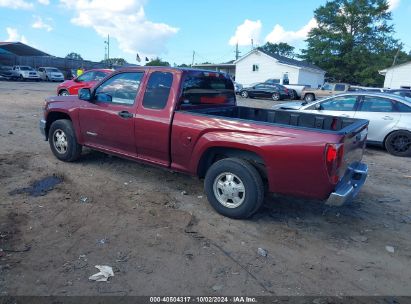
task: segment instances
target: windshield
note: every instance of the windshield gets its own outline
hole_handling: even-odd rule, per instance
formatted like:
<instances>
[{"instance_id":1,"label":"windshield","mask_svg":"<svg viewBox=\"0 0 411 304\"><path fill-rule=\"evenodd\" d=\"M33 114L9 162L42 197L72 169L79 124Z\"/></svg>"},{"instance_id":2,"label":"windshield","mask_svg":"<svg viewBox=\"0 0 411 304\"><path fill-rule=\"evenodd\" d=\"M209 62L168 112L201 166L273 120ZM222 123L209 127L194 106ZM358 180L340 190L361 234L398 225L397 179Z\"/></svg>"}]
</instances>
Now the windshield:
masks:
<instances>
[{"instance_id":1,"label":"windshield","mask_svg":"<svg viewBox=\"0 0 411 304\"><path fill-rule=\"evenodd\" d=\"M46 71L49 72L60 73L60 71L58 69L54 68L47 68Z\"/></svg>"},{"instance_id":2,"label":"windshield","mask_svg":"<svg viewBox=\"0 0 411 304\"><path fill-rule=\"evenodd\" d=\"M30 67L26 66L22 66L21 65L20 70L25 71L31 71L34 70Z\"/></svg>"},{"instance_id":3,"label":"windshield","mask_svg":"<svg viewBox=\"0 0 411 304\"><path fill-rule=\"evenodd\" d=\"M235 104L235 97L234 86L232 80L220 73L206 72L191 72L185 77L183 85L181 101L183 105L193 105L216 104Z\"/></svg>"}]
</instances>

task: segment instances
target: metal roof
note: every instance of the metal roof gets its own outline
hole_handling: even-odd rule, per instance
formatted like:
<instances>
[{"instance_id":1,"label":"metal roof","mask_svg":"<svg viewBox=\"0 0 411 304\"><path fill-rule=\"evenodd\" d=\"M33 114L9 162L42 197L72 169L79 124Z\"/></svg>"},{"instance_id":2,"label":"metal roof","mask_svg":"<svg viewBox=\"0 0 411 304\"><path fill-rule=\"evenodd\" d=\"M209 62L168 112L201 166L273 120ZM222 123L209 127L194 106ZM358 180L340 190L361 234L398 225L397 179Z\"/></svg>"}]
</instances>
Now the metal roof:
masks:
<instances>
[{"instance_id":1,"label":"metal roof","mask_svg":"<svg viewBox=\"0 0 411 304\"><path fill-rule=\"evenodd\" d=\"M15 55L18 56L51 56L51 55L29 46L20 42L0 42L0 51L2 50L6 52L6 53L10 53Z\"/></svg>"}]
</instances>

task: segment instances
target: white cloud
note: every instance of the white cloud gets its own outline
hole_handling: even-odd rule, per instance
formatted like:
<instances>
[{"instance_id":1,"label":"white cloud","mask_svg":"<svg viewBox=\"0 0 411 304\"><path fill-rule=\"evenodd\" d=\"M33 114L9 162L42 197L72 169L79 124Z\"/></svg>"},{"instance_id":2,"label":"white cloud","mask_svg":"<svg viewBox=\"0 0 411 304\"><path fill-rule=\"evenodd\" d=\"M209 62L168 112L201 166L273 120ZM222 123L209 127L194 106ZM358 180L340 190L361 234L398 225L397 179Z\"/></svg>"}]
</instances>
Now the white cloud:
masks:
<instances>
[{"instance_id":1,"label":"white cloud","mask_svg":"<svg viewBox=\"0 0 411 304\"><path fill-rule=\"evenodd\" d=\"M19 34L17 29L8 27L6 29L8 36L8 38L4 41L9 42L21 42L27 44L29 43L25 37L25 36Z\"/></svg>"},{"instance_id":2,"label":"white cloud","mask_svg":"<svg viewBox=\"0 0 411 304\"><path fill-rule=\"evenodd\" d=\"M39 29L43 29L49 32L53 30L53 27L45 22L44 22L42 18L38 16L34 16L35 20L36 21L32 24L32 28Z\"/></svg>"},{"instance_id":3,"label":"white cloud","mask_svg":"<svg viewBox=\"0 0 411 304\"><path fill-rule=\"evenodd\" d=\"M273 43L277 43L282 42L289 43L298 42L306 39L308 34L310 30L318 26L317 22L313 17L309 22L300 29L296 31L288 31L284 29L285 28L278 24L277 23L274 27L271 33L267 34L266 41Z\"/></svg>"},{"instance_id":4,"label":"white cloud","mask_svg":"<svg viewBox=\"0 0 411 304\"><path fill-rule=\"evenodd\" d=\"M394 10L399 6L400 2L400 0L388 0L389 10L389 11L393 11Z\"/></svg>"},{"instance_id":5,"label":"white cloud","mask_svg":"<svg viewBox=\"0 0 411 304\"><path fill-rule=\"evenodd\" d=\"M39 3L45 5L49 5L50 3L50 1L48 0L38 0Z\"/></svg>"},{"instance_id":6,"label":"white cloud","mask_svg":"<svg viewBox=\"0 0 411 304\"><path fill-rule=\"evenodd\" d=\"M262 26L262 24L260 20L254 21L247 19L246 19L243 24L239 25L236 30L235 35L230 38L229 43L231 45L236 45L237 43L241 46L246 46L251 45L251 41L253 40L255 44L259 44L260 37Z\"/></svg>"},{"instance_id":7,"label":"white cloud","mask_svg":"<svg viewBox=\"0 0 411 304\"><path fill-rule=\"evenodd\" d=\"M112 39L116 39L121 50L127 53L134 54L138 52L142 54L153 55L164 53L166 49L166 44L168 40L177 33L179 29L163 23L156 23L151 21L146 18L143 6L147 0L59 0L66 8L74 10L76 13L75 17L71 19L72 23L79 26L92 28L102 37L106 38L108 33Z\"/></svg>"},{"instance_id":8,"label":"white cloud","mask_svg":"<svg viewBox=\"0 0 411 304\"><path fill-rule=\"evenodd\" d=\"M3 7L15 9L31 9L33 6L33 4L29 2L22 0L0 0L0 7Z\"/></svg>"}]
</instances>

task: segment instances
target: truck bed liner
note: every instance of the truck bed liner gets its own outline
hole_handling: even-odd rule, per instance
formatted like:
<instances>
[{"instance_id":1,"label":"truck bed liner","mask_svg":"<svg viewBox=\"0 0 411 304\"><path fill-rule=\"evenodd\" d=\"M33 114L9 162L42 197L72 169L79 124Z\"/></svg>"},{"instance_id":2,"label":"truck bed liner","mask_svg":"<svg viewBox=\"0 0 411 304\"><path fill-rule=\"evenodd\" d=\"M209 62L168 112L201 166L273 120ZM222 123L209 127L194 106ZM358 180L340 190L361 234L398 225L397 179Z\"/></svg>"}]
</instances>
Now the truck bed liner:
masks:
<instances>
[{"instance_id":1,"label":"truck bed liner","mask_svg":"<svg viewBox=\"0 0 411 304\"><path fill-rule=\"evenodd\" d=\"M345 133L353 131L353 126L355 130L357 126L363 125L364 121L358 119L332 116L316 114L277 110L232 106L223 108L221 107L213 107L190 109L185 107L184 111L201 114L253 121L258 122L268 123L314 129L340 133Z\"/></svg>"}]
</instances>

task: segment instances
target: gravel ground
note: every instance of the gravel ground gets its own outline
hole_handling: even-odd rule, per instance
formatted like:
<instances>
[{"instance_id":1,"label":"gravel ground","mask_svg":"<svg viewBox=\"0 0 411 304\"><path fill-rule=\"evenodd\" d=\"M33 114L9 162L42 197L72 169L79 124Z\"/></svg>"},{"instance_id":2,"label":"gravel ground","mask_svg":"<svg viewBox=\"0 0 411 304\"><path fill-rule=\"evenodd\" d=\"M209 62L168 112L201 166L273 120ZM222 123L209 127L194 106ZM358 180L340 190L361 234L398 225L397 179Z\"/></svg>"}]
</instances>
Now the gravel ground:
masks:
<instances>
[{"instance_id":1,"label":"gravel ground","mask_svg":"<svg viewBox=\"0 0 411 304\"><path fill-rule=\"evenodd\" d=\"M38 129L44 97L54 94L56 83L0 82L0 295L255 295L411 295L411 162L409 158L396 158L377 148L368 148L363 159L370 167L369 180L354 203L338 208L326 207L322 203L275 196L268 196L262 210L251 219L244 221L232 220L216 214L208 204L203 191L203 181L193 178L85 149L79 162L69 164L58 161L52 154L47 142L43 141ZM18 190L51 175L63 180L53 190L39 196L33 196ZM115 276L107 283L90 282L87 278L97 272L95 265L108 265L113 267ZM269 100L245 100L239 98L239 103L246 106L269 107L274 103ZM266 258L258 254L258 247L268 252Z\"/></svg>"}]
</instances>

